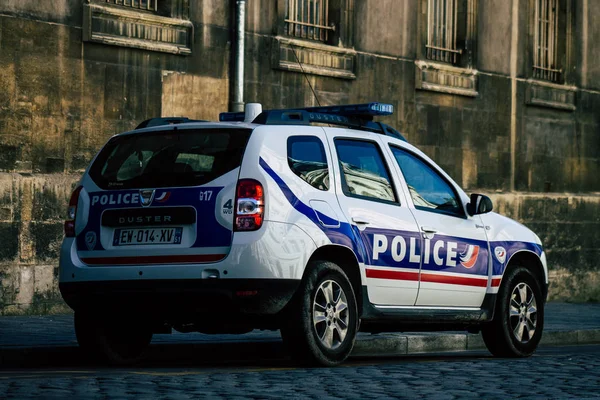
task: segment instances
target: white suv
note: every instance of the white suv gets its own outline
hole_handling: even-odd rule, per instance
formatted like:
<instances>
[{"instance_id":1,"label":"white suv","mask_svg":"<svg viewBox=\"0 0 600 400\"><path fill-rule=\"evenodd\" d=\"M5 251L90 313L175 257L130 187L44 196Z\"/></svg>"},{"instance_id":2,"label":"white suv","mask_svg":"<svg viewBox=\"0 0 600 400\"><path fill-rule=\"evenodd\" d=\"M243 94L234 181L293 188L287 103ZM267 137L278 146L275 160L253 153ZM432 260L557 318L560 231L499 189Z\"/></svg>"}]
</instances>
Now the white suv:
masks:
<instances>
[{"instance_id":1,"label":"white suv","mask_svg":"<svg viewBox=\"0 0 600 400\"><path fill-rule=\"evenodd\" d=\"M432 160L388 126L373 121L374 117L393 113L392 105L374 103L359 105L264 111L257 104L247 107L246 113L222 113L218 123L174 118L146 120L139 129L112 137L91 163L70 201L60 262L60 289L66 302L75 310L75 326L79 345L119 363L137 359L157 332L245 333L253 329L279 329L294 358L314 364L333 365L343 362L352 350L357 332L444 330L481 331L491 353L501 356L527 356L534 352L541 338L548 278L546 260L539 238L532 231L512 220L492 212L491 199L478 193L469 197Z\"/></svg>"}]
</instances>

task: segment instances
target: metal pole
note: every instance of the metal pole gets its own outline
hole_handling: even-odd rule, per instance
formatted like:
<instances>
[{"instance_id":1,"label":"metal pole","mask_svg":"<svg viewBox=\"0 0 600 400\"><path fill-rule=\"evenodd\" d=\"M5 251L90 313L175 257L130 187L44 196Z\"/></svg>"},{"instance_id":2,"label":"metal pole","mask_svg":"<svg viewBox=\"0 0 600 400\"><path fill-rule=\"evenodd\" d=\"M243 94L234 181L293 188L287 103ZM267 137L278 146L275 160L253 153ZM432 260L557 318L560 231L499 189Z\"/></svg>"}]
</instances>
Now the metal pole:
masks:
<instances>
[{"instance_id":1,"label":"metal pole","mask_svg":"<svg viewBox=\"0 0 600 400\"><path fill-rule=\"evenodd\" d=\"M234 80L233 99L231 103L232 112L240 112L244 111L244 70L245 58L244 54L245 48L245 12L246 0L236 0L236 45L234 67Z\"/></svg>"}]
</instances>

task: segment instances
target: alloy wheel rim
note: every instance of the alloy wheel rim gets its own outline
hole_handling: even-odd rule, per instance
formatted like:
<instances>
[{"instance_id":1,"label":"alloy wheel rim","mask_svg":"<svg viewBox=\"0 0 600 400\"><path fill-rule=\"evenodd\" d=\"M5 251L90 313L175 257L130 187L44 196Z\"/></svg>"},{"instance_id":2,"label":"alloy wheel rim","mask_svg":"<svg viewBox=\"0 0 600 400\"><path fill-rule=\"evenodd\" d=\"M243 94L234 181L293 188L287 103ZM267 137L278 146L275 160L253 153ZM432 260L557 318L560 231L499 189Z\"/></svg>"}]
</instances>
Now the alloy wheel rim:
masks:
<instances>
[{"instance_id":1,"label":"alloy wheel rim","mask_svg":"<svg viewBox=\"0 0 600 400\"><path fill-rule=\"evenodd\" d=\"M513 336L521 343L526 344L532 339L536 331L537 323L537 304L535 296L530 287L525 283L521 281L513 290L510 301L509 310L509 316L510 326Z\"/></svg>"},{"instance_id":2,"label":"alloy wheel rim","mask_svg":"<svg viewBox=\"0 0 600 400\"><path fill-rule=\"evenodd\" d=\"M316 335L323 346L328 349L335 350L341 346L348 333L349 319L348 305L347 298L344 291L338 283L332 280L326 280L320 285L315 294L313 305L313 324Z\"/></svg>"}]
</instances>

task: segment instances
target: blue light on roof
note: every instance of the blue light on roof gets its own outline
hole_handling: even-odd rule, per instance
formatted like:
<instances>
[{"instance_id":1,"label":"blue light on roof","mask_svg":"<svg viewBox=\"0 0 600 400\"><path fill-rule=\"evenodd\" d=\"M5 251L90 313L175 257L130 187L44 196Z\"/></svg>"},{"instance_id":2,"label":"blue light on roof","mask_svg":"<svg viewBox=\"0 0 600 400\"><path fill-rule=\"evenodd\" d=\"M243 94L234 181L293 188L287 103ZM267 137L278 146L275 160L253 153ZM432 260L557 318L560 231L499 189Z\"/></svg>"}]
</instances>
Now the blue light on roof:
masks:
<instances>
[{"instance_id":1,"label":"blue light on roof","mask_svg":"<svg viewBox=\"0 0 600 400\"><path fill-rule=\"evenodd\" d=\"M298 110L305 110L311 112L340 115L361 117L359 116L384 116L393 114L394 110L394 106L391 104L373 102L371 103L348 105L302 108Z\"/></svg>"},{"instance_id":2,"label":"blue light on roof","mask_svg":"<svg viewBox=\"0 0 600 400\"><path fill-rule=\"evenodd\" d=\"M245 118L245 113L243 112L224 112L219 114L219 121L222 122L243 122Z\"/></svg>"}]
</instances>

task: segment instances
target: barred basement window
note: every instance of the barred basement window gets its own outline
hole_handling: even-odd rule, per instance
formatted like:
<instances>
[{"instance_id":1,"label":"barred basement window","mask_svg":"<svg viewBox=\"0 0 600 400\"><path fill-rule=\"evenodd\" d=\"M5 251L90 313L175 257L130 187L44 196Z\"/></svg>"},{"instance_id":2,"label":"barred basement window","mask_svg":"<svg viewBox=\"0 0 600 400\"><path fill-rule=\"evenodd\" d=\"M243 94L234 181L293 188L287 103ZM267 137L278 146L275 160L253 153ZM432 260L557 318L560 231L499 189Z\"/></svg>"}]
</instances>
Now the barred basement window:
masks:
<instances>
[{"instance_id":1,"label":"barred basement window","mask_svg":"<svg viewBox=\"0 0 600 400\"><path fill-rule=\"evenodd\" d=\"M533 71L533 77L537 79L558 82L563 71L559 66L559 51L558 47L559 41L559 4L558 0L535 0L534 32Z\"/></svg>"},{"instance_id":2,"label":"barred basement window","mask_svg":"<svg viewBox=\"0 0 600 400\"><path fill-rule=\"evenodd\" d=\"M83 13L82 38L84 42L93 42L113 46L119 46L180 55L189 55L192 51L193 24L189 19L189 0L83 0Z\"/></svg>"},{"instance_id":3,"label":"barred basement window","mask_svg":"<svg viewBox=\"0 0 600 400\"><path fill-rule=\"evenodd\" d=\"M158 11L158 0L105 0L107 4L112 4L125 7L134 8L137 10Z\"/></svg>"},{"instance_id":4,"label":"barred basement window","mask_svg":"<svg viewBox=\"0 0 600 400\"><path fill-rule=\"evenodd\" d=\"M334 25L329 23L329 0L287 0L286 5L285 17L286 31L287 35L300 38L328 42L330 33L334 31Z\"/></svg>"},{"instance_id":5,"label":"barred basement window","mask_svg":"<svg viewBox=\"0 0 600 400\"><path fill-rule=\"evenodd\" d=\"M463 52L457 48L458 3L458 0L428 0L428 8L427 13L428 17L427 30L427 43L426 47L427 51L426 55L428 59L456 64L457 62L457 55Z\"/></svg>"},{"instance_id":6,"label":"barred basement window","mask_svg":"<svg viewBox=\"0 0 600 400\"><path fill-rule=\"evenodd\" d=\"M151 11L156 12L158 9L158 0L105 0L105 2L109 4L118 5L126 7L135 9Z\"/></svg>"}]
</instances>

